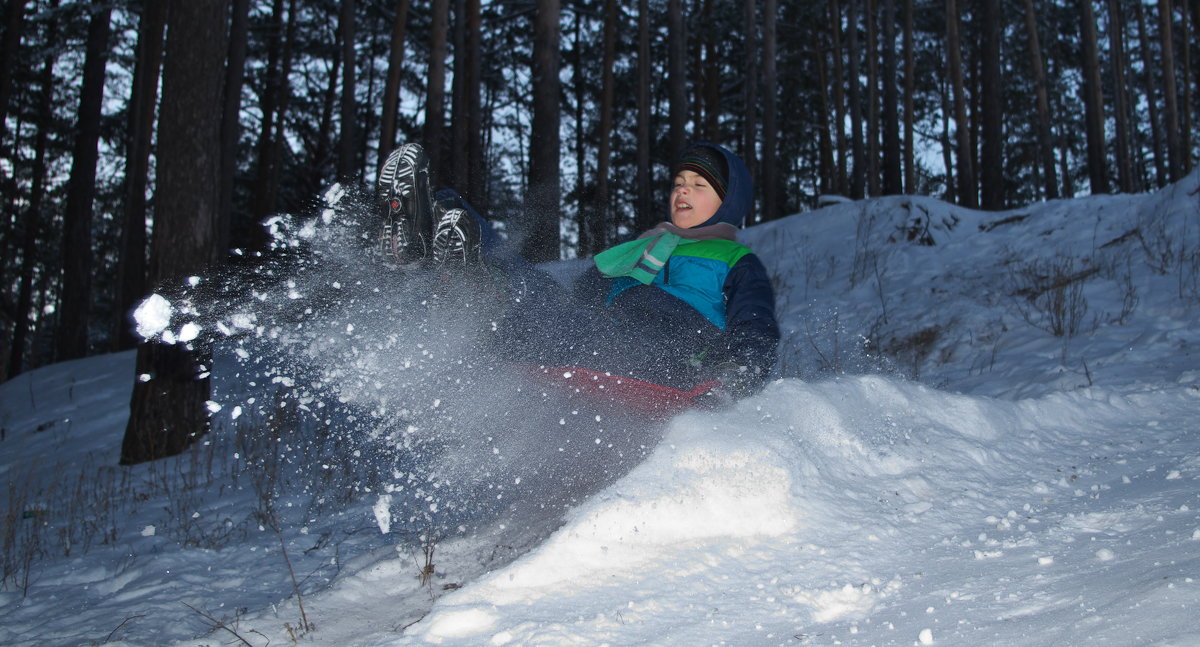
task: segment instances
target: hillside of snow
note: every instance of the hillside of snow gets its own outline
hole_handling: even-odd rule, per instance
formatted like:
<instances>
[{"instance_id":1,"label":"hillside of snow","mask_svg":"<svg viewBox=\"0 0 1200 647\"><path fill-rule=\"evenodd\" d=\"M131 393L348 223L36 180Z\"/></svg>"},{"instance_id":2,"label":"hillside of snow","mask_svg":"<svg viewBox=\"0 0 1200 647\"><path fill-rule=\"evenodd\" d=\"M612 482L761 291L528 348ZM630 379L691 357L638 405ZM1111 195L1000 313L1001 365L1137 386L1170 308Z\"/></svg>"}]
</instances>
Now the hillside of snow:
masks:
<instances>
[{"instance_id":1,"label":"hillside of snow","mask_svg":"<svg viewBox=\"0 0 1200 647\"><path fill-rule=\"evenodd\" d=\"M133 375L130 353L49 366L0 385L0 467L8 492L3 516L0 644L9 645L555 645L1200 645L1190 612L1200 600L1200 326L1200 173L1186 180L1153 194L1068 199L1001 213L975 212L921 197L893 197L838 204L743 231L772 274L784 337L776 381L725 411L690 411L657 426L555 397L463 350L490 315L488 294L452 304L437 284L396 287L399 276L356 261L359 232L336 217L277 226L277 241L298 260L238 291L200 289L166 296L161 334L175 341L216 338L214 432L183 456L133 468L116 467ZM568 276L579 263L551 268Z\"/></svg>"}]
</instances>

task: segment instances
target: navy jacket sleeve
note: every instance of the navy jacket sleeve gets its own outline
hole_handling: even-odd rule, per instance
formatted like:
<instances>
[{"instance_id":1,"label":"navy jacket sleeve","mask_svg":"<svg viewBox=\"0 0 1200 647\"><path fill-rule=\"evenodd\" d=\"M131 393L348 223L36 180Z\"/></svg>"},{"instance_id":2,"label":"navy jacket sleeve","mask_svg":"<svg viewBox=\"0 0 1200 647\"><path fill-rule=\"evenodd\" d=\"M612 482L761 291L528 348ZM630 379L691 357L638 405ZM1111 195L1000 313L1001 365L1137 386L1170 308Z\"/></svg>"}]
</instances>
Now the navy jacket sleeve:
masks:
<instances>
[{"instance_id":1,"label":"navy jacket sleeve","mask_svg":"<svg viewBox=\"0 0 1200 647\"><path fill-rule=\"evenodd\" d=\"M729 359L749 368L764 378L775 362L780 333L775 314L773 288L766 270L759 258L753 254L747 254L734 264L725 280L726 318L725 344Z\"/></svg>"}]
</instances>

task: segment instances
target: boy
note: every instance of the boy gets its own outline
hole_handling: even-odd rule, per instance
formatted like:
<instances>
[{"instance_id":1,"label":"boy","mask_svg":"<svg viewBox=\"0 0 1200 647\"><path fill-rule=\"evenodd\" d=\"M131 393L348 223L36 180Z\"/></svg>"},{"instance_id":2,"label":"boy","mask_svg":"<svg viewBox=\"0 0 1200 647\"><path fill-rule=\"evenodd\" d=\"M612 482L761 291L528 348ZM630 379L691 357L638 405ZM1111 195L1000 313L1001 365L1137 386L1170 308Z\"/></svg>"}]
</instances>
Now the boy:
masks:
<instances>
[{"instance_id":1,"label":"boy","mask_svg":"<svg viewBox=\"0 0 1200 647\"><path fill-rule=\"evenodd\" d=\"M569 294L545 274L503 247L486 223L454 192L431 192L427 158L418 144L405 144L391 154L381 170L377 186L386 214L382 243L385 254L403 263L429 258L436 264L483 264L506 279L510 300L489 341L499 356L513 361L555 366L581 366L685 389L711 377L721 380L723 395L733 399L759 389L773 365L779 336L771 284L760 259L734 239L752 208L752 187L745 164L729 150L714 144L698 144L687 149L673 169L674 182L668 207L669 219L634 240L599 253Z\"/></svg>"}]
</instances>

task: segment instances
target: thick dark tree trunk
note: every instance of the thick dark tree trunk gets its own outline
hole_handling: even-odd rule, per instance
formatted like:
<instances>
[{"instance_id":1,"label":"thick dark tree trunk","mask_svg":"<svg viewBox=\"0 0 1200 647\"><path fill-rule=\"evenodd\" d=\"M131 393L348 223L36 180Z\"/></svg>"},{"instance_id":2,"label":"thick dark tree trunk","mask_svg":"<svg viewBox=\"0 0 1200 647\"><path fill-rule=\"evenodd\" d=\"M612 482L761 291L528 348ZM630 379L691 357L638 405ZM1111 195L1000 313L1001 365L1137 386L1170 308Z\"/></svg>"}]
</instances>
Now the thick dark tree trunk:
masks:
<instances>
[{"instance_id":1,"label":"thick dark tree trunk","mask_svg":"<svg viewBox=\"0 0 1200 647\"><path fill-rule=\"evenodd\" d=\"M845 76L843 72L844 54L841 37L841 13L838 0L829 0L829 26L832 48L832 77L830 85L832 89L834 139L836 147L836 173L834 185L834 191L840 195L850 195L851 191L847 168L847 162L850 152L845 132L846 111L845 92Z\"/></svg>"},{"instance_id":2,"label":"thick dark tree trunk","mask_svg":"<svg viewBox=\"0 0 1200 647\"><path fill-rule=\"evenodd\" d=\"M901 163L899 112L899 99L897 85L897 72L895 44L895 0L884 0L882 55L883 61L883 181L882 189L885 195L903 194L903 185Z\"/></svg>"},{"instance_id":3,"label":"thick dark tree trunk","mask_svg":"<svg viewBox=\"0 0 1200 647\"><path fill-rule=\"evenodd\" d=\"M125 204L118 267L118 304L114 338L115 350L133 349L137 342L128 316L146 292L147 258L146 195L149 171L148 167L161 67L167 2L150 2L145 5L141 19L132 94L129 104L128 138L126 143Z\"/></svg>"},{"instance_id":4,"label":"thick dark tree trunk","mask_svg":"<svg viewBox=\"0 0 1200 647\"><path fill-rule=\"evenodd\" d=\"M163 97L158 130L157 199L150 277L163 287L175 287L187 275L201 273L216 260L215 216L219 203L221 104L228 0L171 0L163 77ZM139 347L130 414L122 446L121 463L127 465L178 454L208 431L211 363L208 352L178 344L146 343Z\"/></svg>"},{"instance_id":5,"label":"thick dark tree trunk","mask_svg":"<svg viewBox=\"0 0 1200 647\"><path fill-rule=\"evenodd\" d=\"M378 165L381 167L391 151L397 144L396 139L400 87L402 78L407 21L410 0L396 0L389 49L389 62L383 97L381 121L381 132Z\"/></svg>"},{"instance_id":6,"label":"thick dark tree trunk","mask_svg":"<svg viewBox=\"0 0 1200 647\"><path fill-rule=\"evenodd\" d=\"M26 0L9 0L5 4L4 20L5 24L3 39L0 43L0 143L2 143L7 133L7 109L11 95L13 73L16 68L21 37L24 30L24 20L26 9Z\"/></svg>"},{"instance_id":7,"label":"thick dark tree trunk","mask_svg":"<svg viewBox=\"0 0 1200 647\"><path fill-rule=\"evenodd\" d=\"M240 116L242 88L244 83L248 32L249 0L232 0L232 18L226 67L221 128L221 166L220 205L218 213L217 232L218 239L217 246L218 254L228 254L231 246L231 232L233 221L234 183L237 168L240 134Z\"/></svg>"},{"instance_id":8,"label":"thick dark tree trunk","mask_svg":"<svg viewBox=\"0 0 1200 647\"><path fill-rule=\"evenodd\" d=\"M616 0L605 0L604 7L603 58L598 134L599 144L595 193L593 201L594 208L580 235L587 241L580 251L586 255L593 255L607 247L609 224L609 179L612 151L612 137L615 94L615 77L614 72L619 13Z\"/></svg>"},{"instance_id":9,"label":"thick dark tree trunk","mask_svg":"<svg viewBox=\"0 0 1200 647\"><path fill-rule=\"evenodd\" d=\"M744 52L743 86L742 157L753 180L757 178L757 106L758 72L761 65L758 57L756 0L743 0Z\"/></svg>"},{"instance_id":10,"label":"thick dark tree trunk","mask_svg":"<svg viewBox=\"0 0 1200 647\"><path fill-rule=\"evenodd\" d=\"M526 258L536 262L555 260L559 259L560 177L560 138L559 134L560 116L559 96L561 85L559 78L559 29L560 6L558 0L538 0L535 20L532 67L533 97L533 125L531 133L529 179L525 205L527 230L523 250Z\"/></svg>"},{"instance_id":11,"label":"thick dark tree trunk","mask_svg":"<svg viewBox=\"0 0 1200 647\"><path fill-rule=\"evenodd\" d=\"M1155 172L1155 185L1162 188L1167 182L1167 164L1163 150L1163 139L1160 127L1161 122L1157 94L1155 90L1154 75L1147 72L1155 67L1156 62L1151 51L1150 39L1144 11L1141 2L1133 3L1139 34L1139 50L1143 69L1147 71L1142 74L1144 85L1143 89L1150 123L1149 144Z\"/></svg>"},{"instance_id":12,"label":"thick dark tree trunk","mask_svg":"<svg viewBox=\"0 0 1200 647\"><path fill-rule=\"evenodd\" d=\"M89 336L92 264L92 222L105 73L112 6L98 1L91 5L92 15L88 31L86 53L66 207L64 212L63 261L63 277L60 316L56 337L56 359L60 361L85 357L89 348Z\"/></svg>"},{"instance_id":13,"label":"thick dark tree trunk","mask_svg":"<svg viewBox=\"0 0 1200 647\"><path fill-rule=\"evenodd\" d=\"M1081 68L1083 79L1082 89L1085 112L1085 125L1087 148L1087 165L1091 194L1101 194L1110 192L1105 149L1103 98L1098 55L1096 23L1091 0L1079 0L1081 24Z\"/></svg>"},{"instance_id":14,"label":"thick dark tree trunk","mask_svg":"<svg viewBox=\"0 0 1200 647\"><path fill-rule=\"evenodd\" d=\"M275 210L276 193L272 179L275 174L273 153L276 127L285 86L283 45L284 37L284 0L274 0L268 35L268 55L266 65L266 82L260 99L262 116L256 151L256 163L253 205L253 216L256 222L260 222L270 216ZM259 228L251 229L250 238L246 242L246 247L258 251L266 249L266 236Z\"/></svg>"},{"instance_id":15,"label":"thick dark tree trunk","mask_svg":"<svg viewBox=\"0 0 1200 647\"><path fill-rule=\"evenodd\" d=\"M878 64L877 5L876 0L866 0L866 9L864 14L866 75L866 145L867 189L869 195L879 195L881 191L880 170L880 130L879 77Z\"/></svg>"},{"instance_id":16,"label":"thick dark tree trunk","mask_svg":"<svg viewBox=\"0 0 1200 647\"><path fill-rule=\"evenodd\" d=\"M1171 17L1171 0L1158 0L1158 29L1159 45L1162 50L1161 62L1163 74L1163 133L1166 140L1166 167L1169 173L1168 177L1172 183L1183 178L1183 149L1180 130L1180 109L1178 109L1178 95L1175 77L1175 40Z\"/></svg>"},{"instance_id":17,"label":"thick dark tree trunk","mask_svg":"<svg viewBox=\"0 0 1200 647\"><path fill-rule=\"evenodd\" d=\"M338 150L337 177L340 182L357 178L360 174L357 160L361 147L358 142L357 130L356 63L356 36L357 32L355 0L341 0L339 27L342 50L342 90L340 102L340 132Z\"/></svg>"},{"instance_id":18,"label":"thick dark tree trunk","mask_svg":"<svg viewBox=\"0 0 1200 647\"><path fill-rule=\"evenodd\" d=\"M28 205L23 215L22 254L10 352L6 369L7 378L11 379L25 370L25 359L27 340L32 327L31 312L34 294L34 280L38 243L41 238L43 223L42 213L47 171L48 124L39 124L34 143L34 159ZM38 114L51 114L53 107L55 46L57 42L58 24L56 19L52 18L46 23L46 35L47 53L44 58L40 76L37 108Z\"/></svg>"},{"instance_id":19,"label":"thick dark tree trunk","mask_svg":"<svg viewBox=\"0 0 1200 647\"><path fill-rule=\"evenodd\" d=\"M687 143L686 126L688 109L687 100L687 42L682 5L683 0L668 0L668 46L669 50L668 63L669 128L667 158L673 161L678 159Z\"/></svg>"},{"instance_id":20,"label":"thick dark tree trunk","mask_svg":"<svg viewBox=\"0 0 1200 647\"><path fill-rule=\"evenodd\" d=\"M444 178L443 166L445 90L445 63L447 54L449 0L432 0L432 25L430 34L430 56L428 61L426 107L424 132L425 148L429 157L431 171Z\"/></svg>"},{"instance_id":21,"label":"thick dark tree trunk","mask_svg":"<svg viewBox=\"0 0 1200 647\"><path fill-rule=\"evenodd\" d=\"M981 46L981 99L982 103L980 172L981 178L981 207L990 210L1003 210L1007 201L1004 171L1003 92L1001 70L1000 42L1002 37L1003 17L999 0L983 0L980 27L982 31Z\"/></svg>"},{"instance_id":22,"label":"thick dark tree trunk","mask_svg":"<svg viewBox=\"0 0 1200 647\"><path fill-rule=\"evenodd\" d=\"M1042 169L1042 176L1044 195L1046 199L1056 199L1059 195L1052 134L1045 68L1043 63L1037 24L1037 19L1032 0L1024 0L1024 16L1030 55L1030 63L1035 89L1037 117L1037 134L1039 153Z\"/></svg>"},{"instance_id":23,"label":"thick dark tree trunk","mask_svg":"<svg viewBox=\"0 0 1200 647\"><path fill-rule=\"evenodd\" d=\"M638 230L649 229L658 219L651 206L651 181L650 156L651 139L650 86L651 55L650 51L649 4L648 0L638 0L638 70L637 74L636 177L636 190L635 225ZM712 129L707 138L712 138L715 131L715 122ZM714 114L708 113L705 119L714 119ZM707 72L714 73L710 66Z\"/></svg>"},{"instance_id":24,"label":"thick dark tree trunk","mask_svg":"<svg viewBox=\"0 0 1200 647\"><path fill-rule=\"evenodd\" d=\"M858 43L859 3L863 0L849 0L849 17L847 27L848 34L847 71L848 95L851 130L851 143L853 162L850 186L850 198L859 199L865 197L867 169L863 138L863 109L859 79L859 58Z\"/></svg>"},{"instance_id":25,"label":"thick dark tree trunk","mask_svg":"<svg viewBox=\"0 0 1200 647\"><path fill-rule=\"evenodd\" d=\"M777 44L777 17L778 9L776 0L765 0L763 7L763 134L762 151L761 194L763 199L762 220L770 220L780 217L779 192L779 174L777 157L778 135L778 111L777 104L778 84L776 60L778 55ZM830 149L828 127L823 129L826 152ZM827 84L822 83L822 94ZM827 168L827 173L831 172L832 168ZM823 59L824 54L818 55Z\"/></svg>"},{"instance_id":26,"label":"thick dark tree trunk","mask_svg":"<svg viewBox=\"0 0 1200 647\"><path fill-rule=\"evenodd\" d=\"M956 0L946 0L946 25L949 74L953 98L957 156L957 179L959 202L963 207L978 207L978 194L975 177L970 129L966 108L967 100L964 87L959 29L959 16Z\"/></svg>"},{"instance_id":27,"label":"thick dark tree trunk","mask_svg":"<svg viewBox=\"0 0 1200 647\"><path fill-rule=\"evenodd\" d=\"M915 72L914 49L914 13L913 0L905 0L903 25L904 77L904 132L903 155L904 192L910 194L916 193L916 174L914 145L915 133L914 101L915 95Z\"/></svg>"},{"instance_id":28,"label":"thick dark tree trunk","mask_svg":"<svg viewBox=\"0 0 1200 647\"><path fill-rule=\"evenodd\" d=\"M1108 5L1109 13L1108 28L1112 77L1112 90L1115 127L1115 148L1118 178L1118 187L1120 192L1129 193L1135 192L1137 183L1133 171L1130 138L1130 118L1128 106L1126 75L1126 57L1124 43L1125 22L1119 0L1109 0Z\"/></svg>"}]
</instances>

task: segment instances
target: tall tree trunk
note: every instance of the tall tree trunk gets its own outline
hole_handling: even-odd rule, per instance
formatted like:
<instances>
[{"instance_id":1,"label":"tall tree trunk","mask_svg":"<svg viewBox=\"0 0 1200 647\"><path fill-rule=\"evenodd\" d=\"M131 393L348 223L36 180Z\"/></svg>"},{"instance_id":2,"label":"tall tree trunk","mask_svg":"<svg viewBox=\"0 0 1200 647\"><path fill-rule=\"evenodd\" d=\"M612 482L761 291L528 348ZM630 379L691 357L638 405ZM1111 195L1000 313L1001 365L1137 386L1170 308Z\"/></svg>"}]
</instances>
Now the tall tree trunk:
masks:
<instances>
[{"instance_id":1,"label":"tall tree trunk","mask_svg":"<svg viewBox=\"0 0 1200 647\"><path fill-rule=\"evenodd\" d=\"M285 77L283 72L284 0L274 0L268 35L268 51L265 86L260 100L262 113L261 123L256 153L257 157L253 206L253 216L256 222L260 222L270 216L275 210L276 195L271 180L274 174L272 153L275 133L275 127L282 98ZM266 249L266 235L259 229L251 229L251 239L246 242L246 248L261 251Z\"/></svg>"},{"instance_id":2,"label":"tall tree trunk","mask_svg":"<svg viewBox=\"0 0 1200 647\"><path fill-rule=\"evenodd\" d=\"M899 105L895 43L895 0L884 0L883 35L882 49L883 69L883 194L888 195L903 193L900 141Z\"/></svg>"},{"instance_id":3,"label":"tall tree trunk","mask_svg":"<svg viewBox=\"0 0 1200 647\"><path fill-rule=\"evenodd\" d=\"M525 257L534 262L557 260L560 256L559 226L561 193L559 164L560 160L560 126L559 33L560 4L558 0L538 0L535 20L532 64L533 110L528 191L525 201L527 231L523 250Z\"/></svg>"},{"instance_id":4,"label":"tall tree trunk","mask_svg":"<svg viewBox=\"0 0 1200 647\"><path fill-rule=\"evenodd\" d=\"M454 0L451 34L452 48L454 55L453 77L451 81L451 104L449 125L450 135L450 153L447 165L448 177L443 181L448 181L449 185L459 191L465 191L470 160L467 154L467 135L468 125L466 95L467 73L466 36L466 0Z\"/></svg>"},{"instance_id":5,"label":"tall tree trunk","mask_svg":"<svg viewBox=\"0 0 1200 647\"><path fill-rule=\"evenodd\" d=\"M648 0L638 0L638 65L637 80L636 173L636 192L635 227L640 231L650 228L657 219L651 209L651 188L650 149L651 145L650 122L650 72L651 68L650 51L649 4ZM705 118L712 119L713 115L710 111ZM715 73L709 65L708 72Z\"/></svg>"},{"instance_id":6,"label":"tall tree trunk","mask_svg":"<svg viewBox=\"0 0 1200 647\"><path fill-rule=\"evenodd\" d=\"M467 133L465 150L468 157L468 178L465 186L467 199L473 204L483 206L487 179L485 172L483 135L482 82L482 68L483 58L482 43L481 0L466 0L466 79L465 86L467 109Z\"/></svg>"},{"instance_id":7,"label":"tall tree trunk","mask_svg":"<svg viewBox=\"0 0 1200 647\"><path fill-rule=\"evenodd\" d=\"M580 251L587 255L593 255L607 247L607 234L610 226L609 207L609 179L611 160L613 119L615 96L615 77L614 72L619 13L616 0L605 0L604 9L603 53L599 125L598 129L599 149L597 155L597 179L593 202L595 209L585 226L587 245Z\"/></svg>"},{"instance_id":8,"label":"tall tree trunk","mask_svg":"<svg viewBox=\"0 0 1200 647\"><path fill-rule=\"evenodd\" d=\"M903 24L904 81L904 132L903 155L904 190L908 194L916 193L916 174L914 145L915 133L914 101L915 95L915 76L914 45L914 13L913 0L905 0Z\"/></svg>"},{"instance_id":9,"label":"tall tree trunk","mask_svg":"<svg viewBox=\"0 0 1200 647\"><path fill-rule=\"evenodd\" d=\"M145 296L147 265L146 193L148 181L150 147L153 130L162 55L167 2L150 2L145 4L141 18L132 93L129 105L128 137L126 142L125 201L118 266L117 315L114 338L116 350L132 349L137 341L128 317L140 299Z\"/></svg>"},{"instance_id":10,"label":"tall tree trunk","mask_svg":"<svg viewBox=\"0 0 1200 647\"><path fill-rule=\"evenodd\" d=\"M668 43L669 53L668 60L669 128L667 158L673 161L678 159L687 143L686 124L688 111L686 66L687 62L687 41L683 15L682 0L668 0Z\"/></svg>"},{"instance_id":11,"label":"tall tree trunk","mask_svg":"<svg viewBox=\"0 0 1200 647\"><path fill-rule=\"evenodd\" d=\"M1000 45L1003 27L1003 15L998 0L983 0L980 26L982 31L981 46L981 95L982 107L980 172L982 207L988 210L1000 210L1006 207L1006 191L1004 175L1003 93L1001 72Z\"/></svg>"},{"instance_id":12,"label":"tall tree trunk","mask_svg":"<svg viewBox=\"0 0 1200 647\"><path fill-rule=\"evenodd\" d=\"M13 73L17 66L21 37L24 30L24 20L26 9L26 0L9 0L5 4L4 20L5 24L3 39L0 43L0 145L3 144L7 131L7 110L11 95Z\"/></svg>"},{"instance_id":13,"label":"tall tree trunk","mask_svg":"<svg viewBox=\"0 0 1200 647\"><path fill-rule=\"evenodd\" d=\"M1155 90L1154 75L1150 72L1154 67L1155 62L1150 45L1150 38L1143 8L1141 2L1134 2L1134 9L1139 31L1139 48L1143 70L1144 90L1145 98L1148 108L1148 116L1150 123L1150 145L1155 173L1155 186L1162 187L1167 183L1167 166L1163 151L1163 139L1160 127L1161 121L1158 111L1158 102Z\"/></svg>"},{"instance_id":14,"label":"tall tree trunk","mask_svg":"<svg viewBox=\"0 0 1200 647\"><path fill-rule=\"evenodd\" d=\"M1182 178L1184 166L1183 158L1184 152L1182 148L1178 104L1178 96L1176 80L1171 0L1159 0L1158 4L1160 25L1161 62L1163 78L1165 137L1167 142L1169 179L1174 182Z\"/></svg>"},{"instance_id":15,"label":"tall tree trunk","mask_svg":"<svg viewBox=\"0 0 1200 647\"><path fill-rule=\"evenodd\" d=\"M849 108L851 127L851 143L853 162L850 186L850 196L855 199L861 199L865 196L867 167L864 159L865 155L863 137L863 118L862 103L859 79L859 64L858 35L859 13L858 8L860 0L849 0L849 16L847 24L848 35L847 72L847 82L849 86Z\"/></svg>"},{"instance_id":16,"label":"tall tree trunk","mask_svg":"<svg viewBox=\"0 0 1200 647\"><path fill-rule=\"evenodd\" d=\"M25 359L27 340L31 326L31 309L33 305L35 271L38 243L41 239L43 198L45 193L45 181L48 167L46 158L49 124L38 124L34 145L34 157L28 205L23 215L22 250L22 260L18 282L17 300L10 351L6 371L7 379L11 379L25 370ZM57 48L58 22L52 15L45 27L47 53L44 57L39 82L39 91L36 105L38 114L51 114L53 106L55 52ZM53 0L52 7L57 8L57 0Z\"/></svg>"},{"instance_id":17,"label":"tall tree trunk","mask_svg":"<svg viewBox=\"0 0 1200 647\"><path fill-rule=\"evenodd\" d=\"M249 0L232 0L232 14L223 98L224 102L221 126L221 157L220 202L217 225L218 253L227 255L231 246L231 232L233 217L234 182L237 168L240 134L240 119L241 97L244 78L248 33Z\"/></svg>"},{"instance_id":18,"label":"tall tree trunk","mask_svg":"<svg viewBox=\"0 0 1200 647\"><path fill-rule=\"evenodd\" d=\"M338 149L337 177L339 181L351 180L360 176L357 159L360 148L357 133L357 113L356 36L357 32L355 0L341 0L339 27L342 50L342 90L340 104L340 133Z\"/></svg>"},{"instance_id":19,"label":"tall tree trunk","mask_svg":"<svg viewBox=\"0 0 1200 647\"><path fill-rule=\"evenodd\" d=\"M56 358L60 361L84 357L88 351L92 264L92 223L104 85L110 28L111 6L98 0L90 5L92 16L89 24L82 86L76 128L76 135L64 217L62 302L56 340Z\"/></svg>"},{"instance_id":20,"label":"tall tree trunk","mask_svg":"<svg viewBox=\"0 0 1200 647\"><path fill-rule=\"evenodd\" d=\"M841 36L841 12L838 0L829 0L829 26L832 48L832 69L833 77L830 84L832 88L834 137L837 151L835 187L835 192L842 196L850 195L851 191L847 168L847 162L850 152L845 132L846 108L844 85L846 81L843 71L843 61L844 55Z\"/></svg>"},{"instance_id":21,"label":"tall tree trunk","mask_svg":"<svg viewBox=\"0 0 1200 647\"><path fill-rule=\"evenodd\" d=\"M763 122L762 167L761 171L763 204L762 220L771 220L780 217L779 192L779 177L777 156L778 124L777 103L778 85L776 64L777 54L777 16L778 10L776 0L765 0L763 10ZM826 151L830 148L828 127L823 128ZM826 84L822 83L822 93L825 93ZM823 53L818 56L823 58Z\"/></svg>"},{"instance_id":22,"label":"tall tree trunk","mask_svg":"<svg viewBox=\"0 0 1200 647\"><path fill-rule=\"evenodd\" d=\"M878 6L875 0L866 0L867 4L864 19L866 41L865 46L865 55L867 71L866 96L866 119L867 141L866 147L867 175L867 190L869 195L879 195L881 191L880 172L880 120L877 21Z\"/></svg>"},{"instance_id":23,"label":"tall tree trunk","mask_svg":"<svg viewBox=\"0 0 1200 647\"><path fill-rule=\"evenodd\" d=\"M704 27L704 62L701 74L704 82L703 98L704 110L703 129L704 139L715 142L721 140L720 125L721 95L721 66L717 61L718 57L717 52L721 38L715 32L716 26L710 22ZM639 55L639 59L646 58L646 85L648 93L649 75L648 7L643 0L639 0L639 16L646 15L645 40L645 56ZM713 11L713 0L704 0L702 15L711 15ZM643 35L642 20L639 17L639 50L641 52ZM648 156L645 167L649 168ZM647 218L643 214L638 218ZM647 116L649 107L647 102Z\"/></svg>"},{"instance_id":24,"label":"tall tree trunk","mask_svg":"<svg viewBox=\"0 0 1200 647\"><path fill-rule=\"evenodd\" d=\"M837 127L831 114L829 94L830 83L826 70L826 51L818 37L807 42L807 47L811 53L817 72L817 84L819 88L818 116L816 121L818 126L817 145L818 157L817 172L818 176L817 185L821 192L835 192L837 183L833 147L830 131ZM835 81L832 85L836 88L839 84Z\"/></svg>"},{"instance_id":25,"label":"tall tree trunk","mask_svg":"<svg viewBox=\"0 0 1200 647\"><path fill-rule=\"evenodd\" d=\"M162 105L160 113L156 216L151 259L151 278L162 286L175 286L186 275L201 272L216 259L215 215L219 202L221 96L228 0L172 0L169 9ZM206 404L212 394L208 374L211 369L209 352L184 346L149 343L139 346L130 413L121 452L121 463L126 465L178 454L208 431L209 415Z\"/></svg>"},{"instance_id":26,"label":"tall tree trunk","mask_svg":"<svg viewBox=\"0 0 1200 647\"><path fill-rule=\"evenodd\" d=\"M757 13L756 0L743 0L744 52L743 82L744 86L743 105L742 157L753 180L757 174L756 162L757 152L757 105L758 71L760 67L757 44Z\"/></svg>"},{"instance_id":27,"label":"tall tree trunk","mask_svg":"<svg viewBox=\"0 0 1200 647\"><path fill-rule=\"evenodd\" d=\"M1193 136L1193 114L1196 109L1190 82L1192 71L1191 51L1195 44L1193 36L1194 30L1194 23L1189 18L1187 0L1180 7L1182 32L1179 42L1183 44L1180 48L1182 58L1181 81L1182 95L1182 104L1185 108L1181 113L1180 117L1182 162L1183 166L1182 172L1185 176L1191 171L1193 164L1192 158L1193 154L1192 146ZM1200 14L1200 8L1197 0L1189 0L1194 13Z\"/></svg>"},{"instance_id":28,"label":"tall tree trunk","mask_svg":"<svg viewBox=\"0 0 1200 647\"><path fill-rule=\"evenodd\" d=\"M445 61L447 56L447 37L449 4L448 0L432 0L432 25L430 34L430 54L428 63L427 82L426 109L424 130L425 148L430 160L430 168L436 173L441 173L444 130Z\"/></svg>"},{"instance_id":29,"label":"tall tree trunk","mask_svg":"<svg viewBox=\"0 0 1200 647\"><path fill-rule=\"evenodd\" d=\"M946 0L946 25L949 74L953 97L956 141L957 149L957 179L959 202L962 206L973 208L977 206L977 190L972 153L972 147L966 107L967 99L964 88L959 30L959 16L956 0Z\"/></svg>"},{"instance_id":30,"label":"tall tree trunk","mask_svg":"<svg viewBox=\"0 0 1200 647\"><path fill-rule=\"evenodd\" d=\"M1037 133L1039 156L1041 160L1044 197L1049 200L1056 199L1059 194L1054 152L1045 68L1042 58L1039 36L1037 26L1037 19L1032 0L1023 0L1025 23L1030 54L1030 63L1035 89L1037 117Z\"/></svg>"},{"instance_id":31,"label":"tall tree trunk","mask_svg":"<svg viewBox=\"0 0 1200 647\"><path fill-rule=\"evenodd\" d=\"M1110 192L1105 151L1103 99L1098 54L1096 23L1092 6L1092 0L1077 0L1081 11L1081 38L1082 46L1081 55L1082 87L1085 112L1085 125L1087 148L1087 164L1091 194L1101 194Z\"/></svg>"},{"instance_id":32,"label":"tall tree trunk","mask_svg":"<svg viewBox=\"0 0 1200 647\"><path fill-rule=\"evenodd\" d=\"M381 132L378 164L381 168L396 143L396 137L400 87L402 79L407 18L411 0L396 0L389 49L389 62L383 98L381 122Z\"/></svg>"},{"instance_id":33,"label":"tall tree trunk","mask_svg":"<svg viewBox=\"0 0 1200 647\"><path fill-rule=\"evenodd\" d=\"M1115 134L1115 144L1119 191L1125 193L1135 192L1135 177L1133 171L1130 140L1129 112L1127 102L1126 66L1124 40L1125 23L1119 0L1109 0L1108 5L1109 12L1108 29L1110 48L1110 58L1113 77L1112 95L1114 100Z\"/></svg>"}]
</instances>

